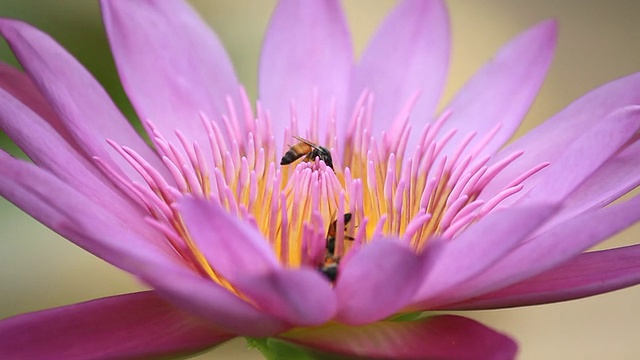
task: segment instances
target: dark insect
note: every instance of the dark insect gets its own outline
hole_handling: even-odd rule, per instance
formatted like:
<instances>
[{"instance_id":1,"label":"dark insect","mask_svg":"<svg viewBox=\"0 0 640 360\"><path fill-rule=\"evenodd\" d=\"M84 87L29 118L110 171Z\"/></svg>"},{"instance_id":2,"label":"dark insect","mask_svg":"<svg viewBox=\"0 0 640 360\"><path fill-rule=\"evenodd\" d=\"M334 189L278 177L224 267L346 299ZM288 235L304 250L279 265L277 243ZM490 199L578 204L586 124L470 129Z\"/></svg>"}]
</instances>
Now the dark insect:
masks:
<instances>
[{"instance_id":1,"label":"dark insect","mask_svg":"<svg viewBox=\"0 0 640 360\"><path fill-rule=\"evenodd\" d=\"M338 271L339 259L327 254L322 265L319 269L322 274L333 283L337 280Z\"/></svg>"},{"instance_id":2,"label":"dark insect","mask_svg":"<svg viewBox=\"0 0 640 360\"><path fill-rule=\"evenodd\" d=\"M322 264L319 268L319 271L332 282L336 281L338 274L338 268L340 260L340 257L335 256L336 229L337 225L337 220L334 220L329 226L326 238L326 250L324 260ZM352 213L344 213L344 224L345 228L352 219ZM345 235L344 239L353 241L355 238Z\"/></svg>"},{"instance_id":3,"label":"dark insect","mask_svg":"<svg viewBox=\"0 0 640 360\"><path fill-rule=\"evenodd\" d=\"M329 150L312 142L297 136L294 136L299 142L289 148L289 149L282 157L280 165L287 165L304 156L304 161L314 161L317 156L322 161L333 170L333 166L331 154Z\"/></svg>"}]
</instances>

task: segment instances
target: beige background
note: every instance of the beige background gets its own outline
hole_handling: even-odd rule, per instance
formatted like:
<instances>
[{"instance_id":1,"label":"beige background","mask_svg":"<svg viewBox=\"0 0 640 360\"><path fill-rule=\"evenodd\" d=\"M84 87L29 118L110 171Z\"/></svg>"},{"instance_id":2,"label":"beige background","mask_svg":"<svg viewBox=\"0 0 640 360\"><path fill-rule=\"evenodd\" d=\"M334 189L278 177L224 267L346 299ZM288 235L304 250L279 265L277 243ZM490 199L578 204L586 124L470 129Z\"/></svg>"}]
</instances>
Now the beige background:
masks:
<instances>
[{"instance_id":1,"label":"beige background","mask_svg":"<svg viewBox=\"0 0 640 360\"><path fill-rule=\"evenodd\" d=\"M597 85L640 70L640 1L604 1L590 0L552 1L469 0L450 2L453 30L453 62L446 94L447 99L509 38L541 20L552 17L560 20L560 36L556 59L541 93L521 131L531 128ZM132 278L60 238L5 201L0 199L0 318L26 312L141 289ZM566 303L518 309L470 313L466 314L515 337L521 345L520 359L640 359L640 343L638 337L640 286L618 292ZM41 1L0 0L0 16L24 18L52 34L82 61L122 104L124 97L119 88L105 44L96 3L84 0ZM240 77L253 93L255 86L256 66L260 43L274 1L199 1L192 2L221 37L237 66ZM356 48L359 54L377 25L393 3L389 1L347 1L344 6L355 37ZM247 350L242 339L227 344L198 358L260 359L259 354ZM605 245L612 246L636 242L640 227L636 226L634 232L628 232ZM0 59L13 62L3 43L0 47ZM129 107L123 104L124 111L130 115ZM13 149L5 142L3 148Z\"/></svg>"}]
</instances>

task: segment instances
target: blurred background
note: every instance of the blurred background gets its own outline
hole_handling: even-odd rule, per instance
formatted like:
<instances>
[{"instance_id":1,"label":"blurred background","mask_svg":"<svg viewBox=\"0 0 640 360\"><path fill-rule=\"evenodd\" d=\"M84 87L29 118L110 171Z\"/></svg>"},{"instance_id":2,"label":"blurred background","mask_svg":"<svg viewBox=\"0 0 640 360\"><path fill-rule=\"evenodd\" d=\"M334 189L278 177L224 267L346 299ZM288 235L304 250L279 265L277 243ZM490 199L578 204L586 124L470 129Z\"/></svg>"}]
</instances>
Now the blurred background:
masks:
<instances>
[{"instance_id":1,"label":"blurred background","mask_svg":"<svg viewBox=\"0 0 640 360\"><path fill-rule=\"evenodd\" d=\"M540 94L519 133L523 133L549 117L592 88L628 74L640 71L640 2L633 0L566 0L559 2L551 0L488 0L460 1L449 2L453 33L452 65L444 100L448 100L480 66L506 41L521 31L547 18L557 18L560 24L560 36L555 60ZM0 318L51 307L142 289L134 279L62 239L4 200L0 198ZM640 343L638 339L640 286L578 301L517 309L464 313L516 338L520 345L520 359L640 359ZM52 35L84 64L106 88L127 116L135 118L119 83L101 24L97 2L84 0L61 0L53 2L38 0L0 0L0 16L24 19ZM194 0L192 4L218 34L233 59L238 75L251 94L255 95L257 65L261 40L275 1L230 0L222 1ZM396 2L392 1L352 1L343 2L355 41L356 56L360 55L377 26ZM247 349L244 340L235 340L198 358L261 359L259 354ZM640 227L636 227L602 245L612 247L638 242ZM0 46L0 59L11 64L17 63L3 42ZM2 147L15 154L19 153L3 134L0 140Z\"/></svg>"}]
</instances>

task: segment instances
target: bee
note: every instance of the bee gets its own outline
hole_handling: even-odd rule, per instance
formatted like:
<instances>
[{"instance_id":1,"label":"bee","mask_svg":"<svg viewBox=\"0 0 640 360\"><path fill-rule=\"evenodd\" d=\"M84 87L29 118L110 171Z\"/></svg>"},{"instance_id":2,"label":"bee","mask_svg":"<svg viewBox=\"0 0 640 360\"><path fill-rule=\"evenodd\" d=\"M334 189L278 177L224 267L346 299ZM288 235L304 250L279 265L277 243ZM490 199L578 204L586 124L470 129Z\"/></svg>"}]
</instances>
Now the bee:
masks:
<instances>
[{"instance_id":1,"label":"bee","mask_svg":"<svg viewBox=\"0 0 640 360\"><path fill-rule=\"evenodd\" d=\"M330 255L326 254L322 265L318 270L332 283L336 281L338 274L338 267L340 259Z\"/></svg>"},{"instance_id":2,"label":"bee","mask_svg":"<svg viewBox=\"0 0 640 360\"><path fill-rule=\"evenodd\" d=\"M329 150L312 142L297 136L294 136L299 142L289 148L289 149L282 157L280 165L287 165L304 156L304 161L314 161L316 157L317 157L333 170L333 166L331 154Z\"/></svg>"},{"instance_id":3,"label":"bee","mask_svg":"<svg viewBox=\"0 0 640 360\"><path fill-rule=\"evenodd\" d=\"M326 248L324 260L322 264L319 268L319 271L332 282L336 281L338 274L338 266L341 258L335 255L335 248L336 236L337 218L329 226L326 238ZM344 224L345 228L352 219L352 213L344 213ZM345 235L344 239L354 241L353 237Z\"/></svg>"}]
</instances>

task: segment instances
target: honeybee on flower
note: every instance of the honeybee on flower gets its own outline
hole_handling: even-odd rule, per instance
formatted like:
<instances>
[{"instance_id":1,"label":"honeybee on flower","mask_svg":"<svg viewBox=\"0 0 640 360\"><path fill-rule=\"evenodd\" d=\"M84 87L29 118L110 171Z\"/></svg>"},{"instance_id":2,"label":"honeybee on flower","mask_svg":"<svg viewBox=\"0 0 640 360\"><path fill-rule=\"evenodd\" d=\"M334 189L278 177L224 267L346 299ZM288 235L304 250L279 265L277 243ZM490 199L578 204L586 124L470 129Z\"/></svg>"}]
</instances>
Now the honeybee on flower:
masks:
<instances>
[{"instance_id":1,"label":"honeybee on flower","mask_svg":"<svg viewBox=\"0 0 640 360\"><path fill-rule=\"evenodd\" d=\"M555 21L543 21L512 40L468 82L440 114L435 114L449 62L449 22L443 1L404 0L389 16L355 67L349 36L339 3L281 1L274 11L261 56L259 99L254 106L236 79L231 63L216 37L188 5L179 1L121 1L101 1L106 29L122 83L150 138L151 148L136 134L90 74L50 37L21 21L1 19L0 29L25 71L2 66L4 80L0 94L0 125L34 162L30 163L1 154L0 193L46 225L93 254L135 275L153 289L19 316L0 322L0 358L44 357L52 353L61 358L123 358L165 356L197 352L237 336L249 337L265 353L288 347L330 356L391 359L460 358L509 359L518 351L514 340L473 320L455 315L433 315L430 311L496 308L568 300L639 283L640 273L615 259L635 257L636 247L581 253L640 219L639 198L613 203L638 184L637 141L640 78L634 74L593 91L530 133L505 146L536 96L551 61L557 30ZM318 270L318 262L328 257L341 267L335 279ZM117 337L123 328L128 332L127 342ZM300 142L290 147L285 143L293 137ZM576 126L583 132L566 132Z\"/></svg>"}]
</instances>

